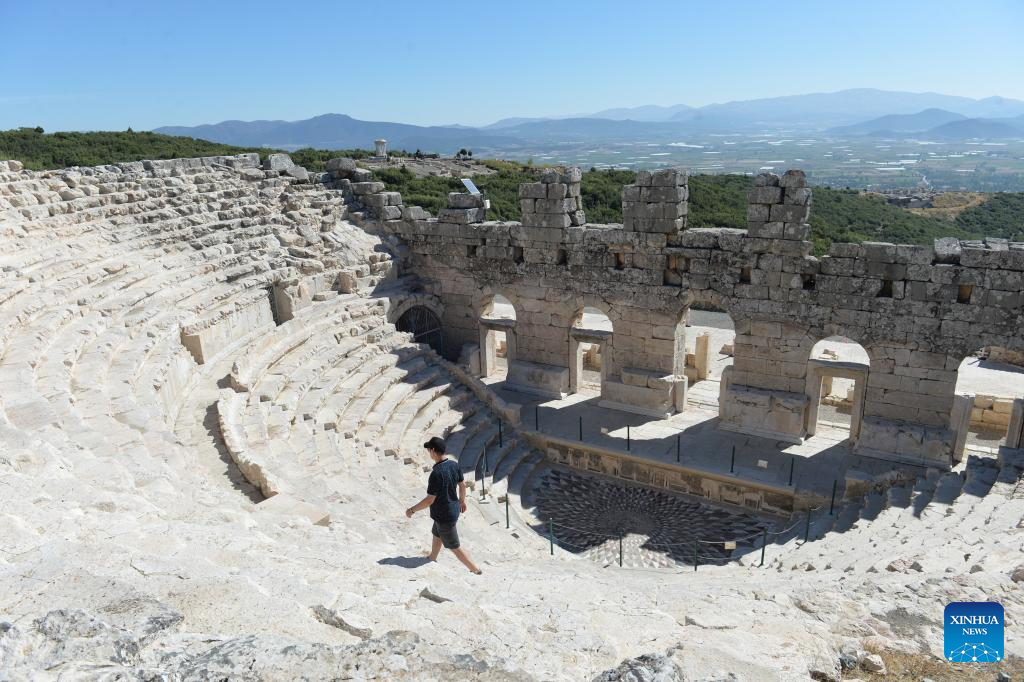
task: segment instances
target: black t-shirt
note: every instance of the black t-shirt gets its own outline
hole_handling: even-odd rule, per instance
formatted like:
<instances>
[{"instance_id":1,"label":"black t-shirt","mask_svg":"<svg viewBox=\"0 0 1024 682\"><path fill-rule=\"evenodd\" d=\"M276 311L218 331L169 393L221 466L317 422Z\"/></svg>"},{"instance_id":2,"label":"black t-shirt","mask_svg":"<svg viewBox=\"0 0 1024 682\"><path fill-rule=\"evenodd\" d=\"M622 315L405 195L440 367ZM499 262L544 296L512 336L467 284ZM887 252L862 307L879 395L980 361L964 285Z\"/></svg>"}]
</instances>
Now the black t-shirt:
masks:
<instances>
[{"instance_id":1,"label":"black t-shirt","mask_svg":"<svg viewBox=\"0 0 1024 682\"><path fill-rule=\"evenodd\" d=\"M460 511L458 484L464 480L460 467L454 460L445 459L434 464L428 480L427 494L436 497L430 507L430 516L433 520L444 523L452 523L457 521Z\"/></svg>"}]
</instances>

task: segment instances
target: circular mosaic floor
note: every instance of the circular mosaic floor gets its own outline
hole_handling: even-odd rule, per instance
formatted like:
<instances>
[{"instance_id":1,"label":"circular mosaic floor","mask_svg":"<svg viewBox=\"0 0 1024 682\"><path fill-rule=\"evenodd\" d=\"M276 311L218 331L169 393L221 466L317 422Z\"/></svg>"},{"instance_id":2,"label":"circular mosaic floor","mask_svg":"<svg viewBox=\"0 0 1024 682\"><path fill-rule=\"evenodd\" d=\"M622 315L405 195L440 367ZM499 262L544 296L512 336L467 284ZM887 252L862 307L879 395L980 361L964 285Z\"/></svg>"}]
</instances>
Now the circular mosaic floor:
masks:
<instances>
[{"instance_id":1,"label":"circular mosaic floor","mask_svg":"<svg viewBox=\"0 0 1024 682\"><path fill-rule=\"evenodd\" d=\"M737 549L760 547L760 531L771 524L759 517L739 511L733 512L683 496L621 483L605 478L585 475L561 469L550 469L542 475L535 492L537 531L548 536L550 521L557 544L565 550L584 555L599 563L617 565L619 560L619 538L622 537L623 567L670 567L694 563L694 540L700 540L698 547L699 563L723 564L734 550L725 548L725 541L736 541Z\"/></svg>"}]
</instances>

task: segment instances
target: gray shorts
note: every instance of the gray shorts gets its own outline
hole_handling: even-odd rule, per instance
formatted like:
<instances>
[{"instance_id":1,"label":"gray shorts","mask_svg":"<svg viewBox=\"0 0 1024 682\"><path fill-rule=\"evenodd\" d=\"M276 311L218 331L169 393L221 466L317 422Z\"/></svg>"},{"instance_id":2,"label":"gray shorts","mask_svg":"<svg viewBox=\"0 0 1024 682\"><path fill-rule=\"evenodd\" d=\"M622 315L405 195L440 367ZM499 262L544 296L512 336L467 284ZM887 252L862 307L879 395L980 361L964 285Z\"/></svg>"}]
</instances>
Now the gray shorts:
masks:
<instances>
[{"instance_id":1,"label":"gray shorts","mask_svg":"<svg viewBox=\"0 0 1024 682\"><path fill-rule=\"evenodd\" d=\"M456 522L446 523L434 521L431 532L433 536L440 538L444 547L450 549L456 549L460 547L460 542L456 527Z\"/></svg>"}]
</instances>

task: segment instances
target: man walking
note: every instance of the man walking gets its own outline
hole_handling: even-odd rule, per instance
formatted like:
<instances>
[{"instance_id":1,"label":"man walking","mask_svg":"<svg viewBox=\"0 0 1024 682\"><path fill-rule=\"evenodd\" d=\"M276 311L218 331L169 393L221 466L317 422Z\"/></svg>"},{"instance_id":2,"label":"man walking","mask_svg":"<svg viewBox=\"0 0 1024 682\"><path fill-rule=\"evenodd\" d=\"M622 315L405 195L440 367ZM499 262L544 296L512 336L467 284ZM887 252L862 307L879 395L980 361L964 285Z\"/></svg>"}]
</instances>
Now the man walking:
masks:
<instances>
[{"instance_id":1,"label":"man walking","mask_svg":"<svg viewBox=\"0 0 1024 682\"><path fill-rule=\"evenodd\" d=\"M432 528L432 545L429 557L430 561L436 561L442 547L450 549L461 562L474 574L482 573L460 546L456 525L460 513L466 511L466 485L458 463L445 457L445 442L440 438L435 436L423 444L434 464L428 480L427 495L420 502L406 510L406 515L409 519L417 512L429 507L430 515L434 522Z\"/></svg>"}]
</instances>

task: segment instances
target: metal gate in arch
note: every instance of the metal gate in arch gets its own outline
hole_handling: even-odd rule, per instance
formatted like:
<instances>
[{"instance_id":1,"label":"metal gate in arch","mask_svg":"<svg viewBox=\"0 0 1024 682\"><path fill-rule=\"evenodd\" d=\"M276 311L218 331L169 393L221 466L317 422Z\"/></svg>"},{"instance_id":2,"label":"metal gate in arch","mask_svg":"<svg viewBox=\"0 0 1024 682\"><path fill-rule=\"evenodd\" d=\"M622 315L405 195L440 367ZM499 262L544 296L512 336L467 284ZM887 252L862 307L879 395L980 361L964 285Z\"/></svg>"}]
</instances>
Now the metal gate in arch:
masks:
<instances>
[{"instance_id":1,"label":"metal gate in arch","mask_svg":"<svg viewBox=\"0 0 1024 682\"><path fill-rule=\"evenodd\" d=\"M444 338L440 320L434 312L423 306L413 306L399 317L396 326L398 331L412 334L416 342L427 344L439 354L444 354Z\"/></svg>"}]
</instances>

